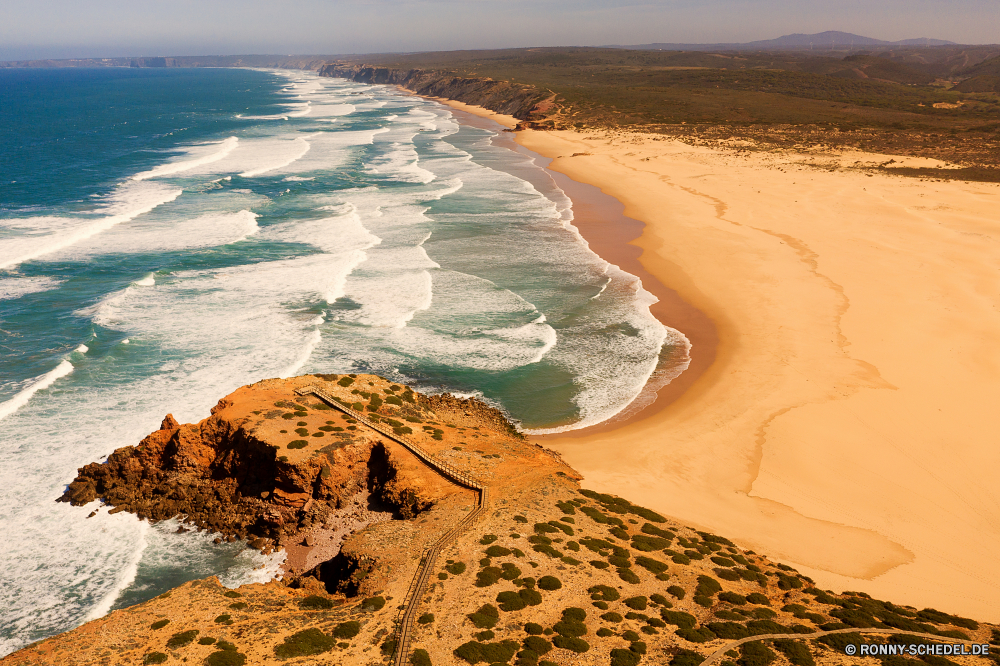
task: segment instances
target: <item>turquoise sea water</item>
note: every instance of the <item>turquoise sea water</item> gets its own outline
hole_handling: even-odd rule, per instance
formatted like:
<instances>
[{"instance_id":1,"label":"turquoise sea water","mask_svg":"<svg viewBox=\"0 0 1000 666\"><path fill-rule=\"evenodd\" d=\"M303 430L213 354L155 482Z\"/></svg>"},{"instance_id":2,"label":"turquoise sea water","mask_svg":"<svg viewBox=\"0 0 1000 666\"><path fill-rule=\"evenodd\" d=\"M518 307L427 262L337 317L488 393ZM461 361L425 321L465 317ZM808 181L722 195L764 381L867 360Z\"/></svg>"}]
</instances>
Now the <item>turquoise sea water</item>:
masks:
<instances>
[{"instance_id":1,"label":"turquoise sea water","mask_svg":"<svg viewBox=\"0 0 1000 666\"><path fill-rule=\"evenodd\" d=\"M176 534L177 524L146 525L125 514L108 515L53 502L81 466L145 436L171 411L181 422L201 420L218 399L239 386L264 378L315 372L372 372L427 390L479 396L503 409L526 430L553 431L599 423L626 408L671 349L683 357L687 340L649 315L651 299L634 277L597 258L572 226L572 202L529 158L491 143L497 132L458 124L449 108L395 91L296 72L196 69L186 70L0 70L0 335L0 530L18 537L8 544L0 577L0 655L123 605L142 601L186 579L218 573L231 585L272 577L282 556L265 557L236 544L212 545L210 534Z\"/></svg>"}]
</instances>

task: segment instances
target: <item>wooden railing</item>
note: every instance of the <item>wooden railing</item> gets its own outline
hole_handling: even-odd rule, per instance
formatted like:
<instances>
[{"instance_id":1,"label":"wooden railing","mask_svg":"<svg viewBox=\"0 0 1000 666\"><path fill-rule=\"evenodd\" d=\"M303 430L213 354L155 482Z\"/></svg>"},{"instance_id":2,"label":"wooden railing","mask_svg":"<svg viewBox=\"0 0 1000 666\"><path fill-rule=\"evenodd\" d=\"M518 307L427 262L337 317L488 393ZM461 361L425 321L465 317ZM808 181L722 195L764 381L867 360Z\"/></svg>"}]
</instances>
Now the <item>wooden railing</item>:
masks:
<instances>
[{"instance_id":1,"label":"wooden railing","mask_svg":"<svg viewBox=\"0 0 1000 666\"><path fill-rule=\"evenodd\" d=\"M299 395L313 394L329 406L346 414L350 417L403 446L431 468L457 484L477 491L478 497L477 506L460 522L436 541L433 545L424 552L407 592L401 609L395 621L396 647L393 660L394 666L404 666L410 653L410 645L420 603L436 564L440 552L482 517L486 513L489 503L489 489L474 478L451 465L436 458L414 441L379 422L374 421L315 386L307 386L296 390Z\"/></svg>"}]
</instances>

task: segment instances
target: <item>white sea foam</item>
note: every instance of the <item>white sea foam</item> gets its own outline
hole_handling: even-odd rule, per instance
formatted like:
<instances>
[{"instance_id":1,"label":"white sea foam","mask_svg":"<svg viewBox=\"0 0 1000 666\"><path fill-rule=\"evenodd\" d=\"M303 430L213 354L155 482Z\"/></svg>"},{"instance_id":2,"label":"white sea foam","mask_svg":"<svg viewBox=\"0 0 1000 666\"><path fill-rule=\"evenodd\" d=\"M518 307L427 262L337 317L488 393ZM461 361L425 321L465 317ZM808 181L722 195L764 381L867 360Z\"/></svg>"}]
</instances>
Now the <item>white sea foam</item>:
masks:
<instances>
[{"instance_id":1,"label":"white sea foam","mask_svg":"<svg viewBox=\"0 0 1000 666\"><path fill-rule=\"evenodd\" d=\"M289 116L280 114L268 115L247 115L237 114L235 118L243 120L288 120Z\"/></svg>"},{"instance_id":2,"label":"white sea foam","mask_svg":"<svg viewBox=\"0 0 1000 666\"><path fill-rule=\"evenodd\" d=\"M311 106L311 102L307 102L300 104L294 104L290 106L295 106L304 107L297 111L291 112L287 114L289 118L298 117L303 117L308 115L312 112Z\"/></svg>"},{"instance_id":3,"label":"white sea foam","mask_svg":"<svg viewBox=\"0 0 1000 666\"><path fill-rule=\"evenodd\" d=\"M56 288L64 282L56 278L44 277L14 277L0 278L0 301L16 299L29 294L48 291Z\"/></svg>"},{"instance_id":4,"label":"white sea foam","mask_svg":"<svg viewBox=\"0 0 1000 666\"><path fill-rule=\"evenodd\" d=\"M81 344L73 351L83 354L87 353L89 351L89 347L85 344Z\"/></svg>"},{"instance_id":5,"label":"white sea foam","mask_svg":"<svg viewBox=\"0 0 1000 666\"><path fill-rule=\"evenodd\" d=\"M228 156L237 146L239 141L238 137L232 136L217 144L218 150L209 154L189 160L170 163L135 175L131 179L138 181L171 175L216 162Z\"/></svg>"},{"instance_id":6,"label":"white sea foam","mask_svg":"<svg viewBox=\"0 0 1000 666\"><path fill-rule=\"evenodd\" d=\"M4 221L6 225L27 229L30 233L6 239L0 251L0 269L6 269L60 251L111 229L117 225L130 221L180 196L183 190L145 183L122 185L114 193L102 212L111 213L103 217L94 219L78 218L44 217Z\"/></svg>"},{"instance_id":7,"label":"white sea foam","mask_svg":"<svg viewBox=\"0 0 1000 666\"><path fill-rule=\"evenodd\" d=\"M145 521L138 521L137 543L130 552L130 556L123 567L118 570L116 579L100 600L92 606L84 620L91 620L101 617L110 611L121 592L132 584L135 580L143 554L149 544L146 538L150 525ZM135 520L131 515L127 519Z\"/></svg>"},{"instance_id":8,"label":"white sea foam","mask_svg":"<svg viewBox=\"0 0 1000 666\"><path fill-rule=\"evenodd\" d=\"M134 282L135 285L140 286L155 286L155 277L153 273L149 273L143 278Z\"/></svg>"},{"instance_id":9,"label":"white sea foam","mask_svg":"<svg viewBox=\"0 0 1000 666\"><path fill-rule=\"evenodd\" d=\"M296 147L295 151L289 158L281 158L281 161L246 171L240 174L241 177L248 178L255 177L273 171L278 170L291 164L305 155L310 149L311 145L305 138L299 137L292 141Z\"/></svg>"},{"instance_id":10,"label":"white sea foam","mask_svg":"<svg viewBox=\"0 0 1000 666\"><path fill-rule=\"evenodd\" d=\"M240 210L233 212L210 213L188 218L183 216L161 216L119 227L99 237L81 242L59 253L58 258L77 260L104 254L137 254L158 253L227 245L245 240L259 231L257 221L258 215L248 210ZM150 286L154 283L138 281L139 285ZM144 280L153 278L150 274Z\"/></svg>"},{"instance_id":11,"label":"white sea foam","mask_svg":"<svg viewBox=\"0 0 1000 666\"><path fill-rule=\"evenodd\" d=\"M0 420L4 419L26 405L36 393L49 387L59 379L73 373L74 367L68 360L63 360L52 370L47 373L36 378L12 398L0 404Z\"/></svg>"}]
</instances>

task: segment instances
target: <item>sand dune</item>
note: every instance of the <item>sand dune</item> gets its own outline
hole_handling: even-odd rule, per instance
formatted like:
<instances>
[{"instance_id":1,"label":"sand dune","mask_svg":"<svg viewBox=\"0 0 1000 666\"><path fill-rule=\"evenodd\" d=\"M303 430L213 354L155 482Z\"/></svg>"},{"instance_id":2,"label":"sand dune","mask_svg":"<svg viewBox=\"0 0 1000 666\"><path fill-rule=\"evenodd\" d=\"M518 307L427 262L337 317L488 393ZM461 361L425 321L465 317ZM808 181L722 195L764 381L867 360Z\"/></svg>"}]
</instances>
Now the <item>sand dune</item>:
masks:
<instances>
[{"instance_id":1,"label":"sand dune","mask_svg":"<svg viewBox=\"0 0 1000 666\"><path fill-rule=\"evenodd\" d=\"M643 267L715 321L719 339L715 361L678 400L652 407L620 427L543 439L586 477L587 487L611 491L791 563L826 588L859 590L919 607L931 606L996 622L1000 615L1000 485L995 480L1000 461L1000 213L1000 187L994 184L924 181L843 169L859 160L880 163L882 156L741 152L694 147L652 137L551 132L521 132L520 144L554 159L551 167L620 199L628 214L648 224L640 240Z\"/></svg>"}]
</instances>

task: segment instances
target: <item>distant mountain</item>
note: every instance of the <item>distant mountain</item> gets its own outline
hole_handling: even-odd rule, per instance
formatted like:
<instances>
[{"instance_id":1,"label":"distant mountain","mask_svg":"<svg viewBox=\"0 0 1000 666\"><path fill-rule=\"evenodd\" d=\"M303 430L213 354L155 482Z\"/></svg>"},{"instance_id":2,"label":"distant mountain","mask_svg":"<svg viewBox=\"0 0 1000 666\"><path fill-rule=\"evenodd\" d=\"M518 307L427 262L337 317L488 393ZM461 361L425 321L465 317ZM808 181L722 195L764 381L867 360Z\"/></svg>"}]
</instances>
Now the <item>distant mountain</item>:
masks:
<instances>
[{"instance_id":1,"label":"distant mountain","mask_svg":"<svg viewBox=\"0 0 1000 666\"><path fill-rule=\"evenodd\" d=\"M811 34L796 33L769 40L761 40L743 43L692 44L688 43L655 43L636 45L615 45L610 48L653 50L692 50L697 51L720 50L778 50L789 49L800 50L804 49L819 50L848 50L854 48L905 46L934 46L955 45L951 41L927 38L908 39L891 42L839 31L826 31L821 33Z\"/></svg>"}]
</instances>

